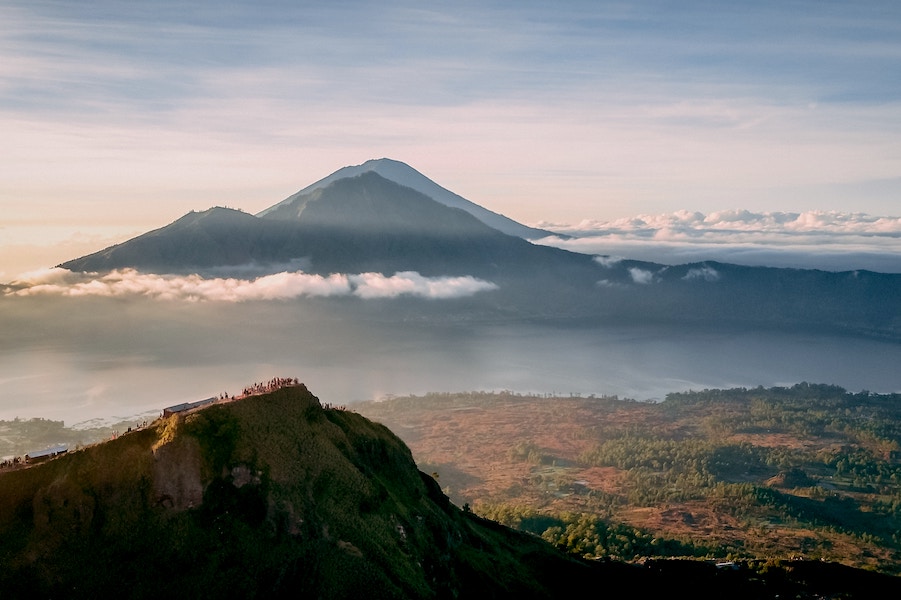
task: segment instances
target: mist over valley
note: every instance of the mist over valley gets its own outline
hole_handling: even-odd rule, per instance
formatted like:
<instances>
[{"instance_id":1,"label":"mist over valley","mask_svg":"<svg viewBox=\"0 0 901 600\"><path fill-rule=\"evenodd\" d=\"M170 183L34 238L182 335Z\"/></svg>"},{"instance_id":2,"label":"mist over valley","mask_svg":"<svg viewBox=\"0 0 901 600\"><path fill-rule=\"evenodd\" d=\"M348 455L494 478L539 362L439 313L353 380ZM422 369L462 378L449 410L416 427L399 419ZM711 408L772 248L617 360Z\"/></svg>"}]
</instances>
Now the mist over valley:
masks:
<instances>
[{"instance_id":1,"label":"mist over valley","mask_svg":"<svg viewBox=\"0 0 901 600\"><path fill-rule=\"evenodd\" d=\"M666 393L691 389L784 385L804 381L836 384L853 391L891 392L901 390L901 347L896 343L847 336L769 331L724 331L636 325L573 327L532 324L390 322L370 313L363 303L397 301L354 299L267 301L237 304L177 303L146 299L62 298L1 298L3 338L0 342L1 419L40 417L64 420L68 426L95 418L128 417L147 412L155 414L168 405L239 391L243 385L287 372L298 377L325 402L345 404L399 394L470 390L508 390L539 393L616 395L642 400L662 400Z\"/></svg>"}]
</instances>

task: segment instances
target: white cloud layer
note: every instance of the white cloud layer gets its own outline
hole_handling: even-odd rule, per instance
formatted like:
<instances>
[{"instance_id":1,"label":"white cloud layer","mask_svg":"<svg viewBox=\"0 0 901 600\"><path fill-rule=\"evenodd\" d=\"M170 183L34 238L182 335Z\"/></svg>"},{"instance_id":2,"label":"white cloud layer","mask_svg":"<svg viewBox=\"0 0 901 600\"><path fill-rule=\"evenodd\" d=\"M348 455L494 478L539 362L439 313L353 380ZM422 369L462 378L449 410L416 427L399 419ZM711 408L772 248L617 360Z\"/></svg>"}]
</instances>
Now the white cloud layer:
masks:
<instances>
[{"instance_id":1,"label":"white cloud layer","mask_svg":"<svg viewBox=\"0 0 901 600\"><path fill-rule=\"evenodd\" d=\"M598 232L644 233L653 232L656 238L699 235L713 233L798 234L825 233L837 235L888 236L901 238L901 217L875 216L860 212L818 211L796 212L754 212L743 209L733 209L706 213L683 210L668 214L642 215L608 221L586 220L574 225L556 225L548 222L540 225L562 233L580 236Z\"/></svg>"},{"instance_id":2,"label":"white cloud layer","mask_svg":"<svg viewBox=\"0 0 901 600\"><path fill-rule=\"evenodd\" d=\"M549 237L539 243L604 257L602 265L622 256L632 259L674 264L712 260L746 265L841 270L867 269L884 272L901 272L901 217L895 217L833 211L785 212L754 212L746 210L730 210L704 214L699 212L681 211L669 214L645 215L609 221L590 220L571 225L540 223L541 227L573 237Z\"/></svg>"},{"instance_id":3,"label":"white cloud layer","mask_svg":"<svg viewBox=\"0 0 901 600\"><path fill-rule=\"evenodd\" d=\"M645 285L650 284L654 282L654 274L650 271L645 270L634 267L629 269L630 275L634 283Z\"/></svg>"},{"instance_id":4,"label":"white cloud layer","mask_svg":"<svg viewBox=\"0 0 901 600\"><path fill-rule=\"evenodd\" d=\"M283 272L248 280L232 278L204 278L198 275L175 276L142 273L132 269L117 270L105 275L76 273L63 269L55 268L25 274L8 286L3 294L8 296L125 297L142 296L160 300L189 301L238 302L257 300L282 300L305 297L353 296L366 299L411 296L434 299L443 299L463 297L497 288L495 284L468 276L428 278L414 272L399 272L390 277L378 273L317 275L301 272Z\"/></svg>"},{"instance_id":5,"label":"white cloud layer","mask_svg":"<svg viewBox=\"0 0 901 600\"><path fill-rule=\"evenodd\" d=\"M708 265L704 265L703 267L690 269L683 279L691 281L692 280L702 280L712 282L719 280L720 273Z\"/></svg>"}]
</instances>

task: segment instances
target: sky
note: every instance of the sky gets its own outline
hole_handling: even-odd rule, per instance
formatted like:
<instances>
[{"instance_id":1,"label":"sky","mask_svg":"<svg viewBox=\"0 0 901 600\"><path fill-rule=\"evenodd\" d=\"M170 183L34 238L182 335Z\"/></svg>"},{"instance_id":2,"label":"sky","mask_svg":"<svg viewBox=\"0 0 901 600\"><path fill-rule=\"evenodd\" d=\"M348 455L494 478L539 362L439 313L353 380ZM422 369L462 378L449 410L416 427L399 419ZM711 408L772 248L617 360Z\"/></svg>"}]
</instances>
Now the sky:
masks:
<instances>
[{"instance_id":1,"label":"sky","mask_svg":"<svg viewBox=\"0 0 901 600\"><path fill-rule=\"evenodd\" d=\"M688 251L713 239L752 259L781 253L781 240L792 238L791 254L828 243L832 256L872 257L865 267L901 271L901 3L890 1L630 2L364 1L84 1L0 0L0 281L80 256L168 223L188 212L219 205L256 213L339 168L383 156L406 162L444 187L515 220L584 234L593 253L639 252L649 238Z\"/></svg>"}]
</instances>

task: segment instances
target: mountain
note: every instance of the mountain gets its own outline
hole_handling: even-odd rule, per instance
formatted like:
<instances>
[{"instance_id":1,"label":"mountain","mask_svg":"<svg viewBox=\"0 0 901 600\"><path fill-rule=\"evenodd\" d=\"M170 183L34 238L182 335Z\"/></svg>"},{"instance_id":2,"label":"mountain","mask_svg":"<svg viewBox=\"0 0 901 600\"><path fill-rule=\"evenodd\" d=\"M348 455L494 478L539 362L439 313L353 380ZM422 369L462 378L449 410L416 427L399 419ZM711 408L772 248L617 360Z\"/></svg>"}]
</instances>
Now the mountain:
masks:
<instances>
[{"instance_id":1,"label":"mountain","mask_svg":"<svg viewBox=\"0 0 901 600\"><path fill-rule=\"evenodd\" d=\"M518 237L507 235L489 226L462 209L447 206L416 190L385 178L374 171L366 171L361 174L337 179L325 186L306 193L300 193L272 208L261 219L298 224L298 233L308 244L308 255L312 257L312 268L318 272L357 272L373 270L392 274L397 271L414 270L424 275L459 275L496 276L506 268L518 269L535 260L537 255L555 257L560 261L573 260L574 255L536 246Z\"/></svg>"},{"instance_id":2,"label":"mountain","mask_svg":"<svg viewBox=\"0 0 901 600\"><path fill-rule=\"evenodd\" d=\"M417 191L444 205L466 211L487 225L502 232L527 239L538 239L552 235L559 235L549 231L528 227L497 213L488 210L442 187L405 163L387 158L368 160L361 165L343 167L330 175L310 185L275 205L260 212L257 216L274 216L273 213L281 213L282 207L295 203L299 197L308 195L315 190L323 188L336 181L366 173L373 172L389 180Z\"/></svg>"},{"instance_id":3,"label":"mountain","mask_svg":"<svg viewBox=\"0 0 901 600\"><path fill-rule=\"evenodd\" d=\"M255 216L222 207L189 214L167 226L90 255L62 263L61 267L74 271L97 272L128 268L158 273L196 273L240 277L298 269L317 274L378 272L387 276L412 271L426 277L474 277L493 283L495 288L472 297L439 303L403 302L377 304L384 317L401 318L471 320L537 319L577 324L596 323L671 325L682 327L792 328L901 339L901 275L860 271L836 272L739 266L713 262L670 265L596 257L535 244L487 225L464 209L446 205L417 190L382 176L377 170L396 171L422 188L424 177L411 175L403 163L381 160L365 171L362 166L340 171Z\"/></svg>"},{"instance_id":4,"label":"mountain","mask_svg":"<svg viewBox=\"0 0 901 600\"><path fill-rule=\"evenodd\" d=\"M469 275L501 278L545 265L566 270L570 264L594 273L598 269L589 256L537 245L493 229L462 209L448 207L415 190L393 182L372 171L340 179L276 205L262 218L231 209L213 208L199 213L193 212L164 227L93 254L59 265L72 271L104 271L125 268L164 273L204 271L255 265L273 272L291 265L303 265L306 271L324 274L339 272L354 273L376 271L390 275L400 271L416 271L423 275Z\"/></svg>"},{"instance_id":5,"label":"mountain","mask_svg":"<svg viewBox=\"0 0 901 600\"><path fill-rule=\"evenodd\" d=\"M418 471L408 448L386 428L353 412L323 405L301 384L294 383L235 400L175 412L104 443L81 448L34 466L0 469L0 590L2 598L290 598L573 598L589 589L638 597L732 598L819 597L863 598L874 589L890 596L899 589L897 578L816 562L767 565L765 570L719 569L705 562L656 560L638 564L583 560L563 553L539 538L503 527L450 504L434 476Z\"/></svg>"}]
</instances>

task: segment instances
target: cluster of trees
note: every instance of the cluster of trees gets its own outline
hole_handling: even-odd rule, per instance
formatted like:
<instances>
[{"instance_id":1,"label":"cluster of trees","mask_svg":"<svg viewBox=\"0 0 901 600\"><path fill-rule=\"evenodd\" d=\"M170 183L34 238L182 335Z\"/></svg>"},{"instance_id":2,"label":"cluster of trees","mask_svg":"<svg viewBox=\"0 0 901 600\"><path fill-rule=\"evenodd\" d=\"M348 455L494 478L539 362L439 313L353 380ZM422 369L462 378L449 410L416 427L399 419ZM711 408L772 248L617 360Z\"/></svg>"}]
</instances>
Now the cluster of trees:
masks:
<instances>
[{"instance_id":1,"label":"cluster of trees","mask_svg":"<svg viewBox=\"0 0 901 600\"><path fill-rule=\"evenodd\" d=\"M532 442L520 441L508 450L508 457L513 461L523 461L534 465L549 464L554 464L556 460L554 456L541 448Z\"/></svg>"},{"instance_id":2,"label":"cluster of trees","mask_svg":"<svg viewBox=\"0 0 901 600\"><path fill-rule=\"evenodd\" d=\"M607 558L621 560L630 560L641 557L703 557L724 556L724 550L712 544L700 544L688 538L682 539L659 536L645 530L620 523L614 523L590 513L578 513L572 512L550 513L525 506L506 504L480 504L477 509L479 515L513 528L537 535L561 549L588 558Z\"/></svg>"}]
</instances>

